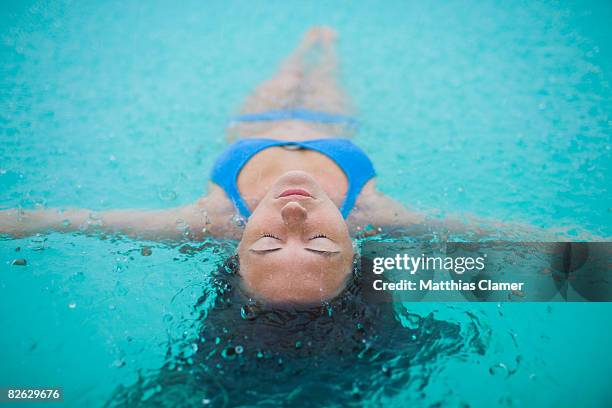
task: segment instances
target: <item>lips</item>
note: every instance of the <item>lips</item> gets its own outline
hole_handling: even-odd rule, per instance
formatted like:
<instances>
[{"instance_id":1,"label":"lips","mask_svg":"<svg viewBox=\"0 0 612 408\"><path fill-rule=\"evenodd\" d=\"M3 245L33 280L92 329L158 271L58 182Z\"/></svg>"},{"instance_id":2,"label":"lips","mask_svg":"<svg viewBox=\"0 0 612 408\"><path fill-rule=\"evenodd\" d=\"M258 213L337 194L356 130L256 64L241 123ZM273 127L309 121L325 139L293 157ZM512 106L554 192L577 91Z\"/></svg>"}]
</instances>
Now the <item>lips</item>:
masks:
<instances>
[{"instance_id":1,"label":"lips","mask_svg":"<svg viewBox=\"0 0 612 408\"><path fill-rule=\"evenodd\" d=\"M307 191L303 189L288 189L281 193L278 197L298 196L311 197L313 196Z\"/></svg>"}]
</instances>

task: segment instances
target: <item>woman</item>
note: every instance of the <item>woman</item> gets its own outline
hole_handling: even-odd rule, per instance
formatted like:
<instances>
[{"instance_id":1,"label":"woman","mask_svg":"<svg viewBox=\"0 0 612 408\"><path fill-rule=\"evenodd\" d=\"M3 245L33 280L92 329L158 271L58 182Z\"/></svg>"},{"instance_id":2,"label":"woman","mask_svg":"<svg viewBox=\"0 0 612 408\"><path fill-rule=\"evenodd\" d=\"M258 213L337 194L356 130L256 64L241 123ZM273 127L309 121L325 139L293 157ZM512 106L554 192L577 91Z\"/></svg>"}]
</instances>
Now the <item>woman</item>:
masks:
<instances>
[{"instance_id":1,"label":"woman","mask_svg":"<svg viewBox=\"0 0 612 408\"><path fill-rule=\"evenodd\" d=\"M148 239L199 239L208 236L240 239L238 254L243 288L254 297L272 302L316 303L334 298L342 291L350 275L354 252L351 237L368 226L417 226L425 224L423 215L408 210L376 190L373 165L364 152L348 139L335 136L350 134L356 122L349 116L349 100L337 83L338 64L335 49L336 32L328 28L314 28L307 32L295 51L284 61L276 74L257 88L247 99L238 118L229 125L228 140L239 139L219 157L212 171L209 194L192 204L177 208L156 211L116 210L97 213L81 209L59 211L51 209L36 211L11 210L0 212L0 233L18 236L47 231L110 231ZM246 224L237 221L237 216L247 219ZM453 227L466 227L455 222Z\"/></svg>"}]
</instances>

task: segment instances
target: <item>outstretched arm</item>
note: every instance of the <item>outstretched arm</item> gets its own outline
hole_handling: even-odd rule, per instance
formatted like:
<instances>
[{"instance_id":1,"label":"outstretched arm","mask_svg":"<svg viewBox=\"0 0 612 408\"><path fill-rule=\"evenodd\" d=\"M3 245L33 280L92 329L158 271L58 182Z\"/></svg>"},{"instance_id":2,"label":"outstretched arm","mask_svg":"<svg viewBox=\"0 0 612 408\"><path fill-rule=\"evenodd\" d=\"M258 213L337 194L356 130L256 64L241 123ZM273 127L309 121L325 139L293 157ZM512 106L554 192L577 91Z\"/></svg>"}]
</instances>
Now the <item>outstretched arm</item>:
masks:
<instances>
[{"instance_id":1,"label":"outstretched arm","mask_svg":"<svg viewBox=\"0 0 612 408\"><path fill-rule=\"evenodd\" d=\"M132 209L112 210L97 212L85 209L69 209L65 210L49 209L31 211L18 209L0 211L0 235L20 237L49 232L72 232L95 233L100 232L125 235L136 238L169 240L192 239L200 239L205 236L230 237L234 234L230 223L231 208L217 198L214 193L193 203L180 207L158 210L146 210Z\"/></svg>"},{"instance_id":2,"label":"outstretched arm","mask_svg":"<svg viewBox=\"0 0 612 408\"><path fill-rule=\"evenodd\" d=\"M355 210L348 219L354 233L368 235L380 232L390 232L399 231L403 233L435 233L443 237L458 236L475 240L486 238L509 239L516 239L526 241L556 241L564 240L552 231L545 230L531 225L519 223L507 223L495 220L481 218L471 215L452 215L442 218L438 218L431 214L415 210L410 210L394 199L381 193L375 189L374 182L370 181L363 189L357 202ZM602 239L585 233L583 237L573 237L589 241ZM371 227L364 231L365 226Z\"/></svg>"}]
</instances>

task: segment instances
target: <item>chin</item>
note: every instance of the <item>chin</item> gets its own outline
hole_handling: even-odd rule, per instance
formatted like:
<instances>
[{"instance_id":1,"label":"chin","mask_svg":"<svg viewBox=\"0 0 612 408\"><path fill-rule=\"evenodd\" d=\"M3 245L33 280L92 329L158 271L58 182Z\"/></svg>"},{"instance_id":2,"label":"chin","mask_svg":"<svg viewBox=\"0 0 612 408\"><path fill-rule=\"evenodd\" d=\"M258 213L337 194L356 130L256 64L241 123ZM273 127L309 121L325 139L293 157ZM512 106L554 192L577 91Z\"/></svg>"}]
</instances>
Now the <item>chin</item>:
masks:
<instances>
[{"instance_id":1,"label":"chin","mask_svg":"<svg viewBox=\"0 0 612 408\"><path fill-rule=\"evenodd\" d=\"M288 188L302 188L306 190L316 197L320 197L323 192L322 188L312 175L303 171L290 171L280 176L275 182L270 191L274 194L277 195Z\"/></svg>"}]
</instances>

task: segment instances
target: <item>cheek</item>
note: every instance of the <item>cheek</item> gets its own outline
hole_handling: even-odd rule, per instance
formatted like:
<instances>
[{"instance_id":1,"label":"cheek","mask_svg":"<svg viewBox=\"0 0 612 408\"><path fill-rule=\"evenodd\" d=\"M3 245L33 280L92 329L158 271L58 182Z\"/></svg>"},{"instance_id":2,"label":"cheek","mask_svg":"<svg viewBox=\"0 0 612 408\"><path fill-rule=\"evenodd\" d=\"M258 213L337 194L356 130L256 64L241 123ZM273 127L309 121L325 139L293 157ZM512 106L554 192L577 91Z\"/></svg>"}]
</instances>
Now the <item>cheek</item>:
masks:
<instances>
[{"instance_id":1,"label":"cheek","mask_svg":"<svg viewBox=\"0 0 612 408\"><path fill-rule=\"evenodd\" d=\"M263 232L270 232L269 229L272 228L279 223L280 217L277 210L267 207L269 208L264 208L259 211L253 212L246 225L245 232L252 236L261 234Z\"/></svg>"},{"instance_id":2,"label":"cheek","mask_svg":"<svg viewBox=\"0 0 612 408\"><path fill-rule=\"evenodd\" d=\"M318 225L322 226L326 226L329 230L333 230L336 232L348 231L346 223L338 209L332 204L331 206L326 206L321 208L317 211L310 214L309 217L311 221L315 221Z\"/></svg>"},{"instance_id":3,"label":"cheek","mask_svg":"<svg viewBox=\"0 0 612 408\"><path fill-rule=\"evenodd\" d=\"M248 220L244 230L241 242L248 242L252 244L256 240L260 237L266 226L271 224L269 217L266 217L266 214L253 214Z\"/></svg>"}]
</instances>

